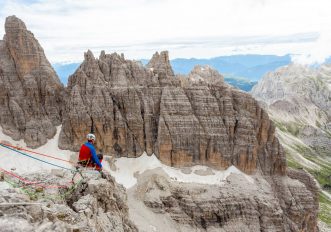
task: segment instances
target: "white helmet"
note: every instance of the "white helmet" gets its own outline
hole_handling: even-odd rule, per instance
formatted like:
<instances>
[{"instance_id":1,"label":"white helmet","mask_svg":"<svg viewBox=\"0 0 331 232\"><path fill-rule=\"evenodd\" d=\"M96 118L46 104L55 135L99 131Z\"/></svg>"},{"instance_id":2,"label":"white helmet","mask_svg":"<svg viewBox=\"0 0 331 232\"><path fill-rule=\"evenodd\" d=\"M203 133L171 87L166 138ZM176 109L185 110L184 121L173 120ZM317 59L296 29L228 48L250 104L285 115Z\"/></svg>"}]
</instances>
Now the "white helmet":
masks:
<instances>
[{"instance_id":1,"label":"white helmet","mask_svg":"<svg viewBox=\"0 0 331 232\"><path fill-rule=\"evenodd\" d=\"M96 139L95 135L91 133L90 132L87 136L87 140L91 140L95 141Z\"/></svg>"}]
</instances>

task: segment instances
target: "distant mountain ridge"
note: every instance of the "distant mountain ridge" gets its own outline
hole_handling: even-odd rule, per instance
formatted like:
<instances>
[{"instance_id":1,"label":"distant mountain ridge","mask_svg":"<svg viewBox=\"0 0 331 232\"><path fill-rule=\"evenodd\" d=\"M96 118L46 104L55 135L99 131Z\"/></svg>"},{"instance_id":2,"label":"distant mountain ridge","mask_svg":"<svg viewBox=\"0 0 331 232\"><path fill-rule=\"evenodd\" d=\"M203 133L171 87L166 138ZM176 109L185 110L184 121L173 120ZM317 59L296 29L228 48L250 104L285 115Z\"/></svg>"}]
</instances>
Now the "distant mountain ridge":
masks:
<instances>
[{"instance_id":1,"label":"distant mountain ridge","mask_svg":"<svg viewBox=\"0 0 331 232\"><path fill-rule=\"evenodd\" d=\"M256 81L260 79L266 72L271 71L281 66L291 63L291 56L289 55L280 56L272 55L233 55L229 56L223 56L207 59L184 59L180 58L171 60L171 64L176 73L186 74L191 71L196 64L204 65L208 65L214 68L224 75L230 75L238 77L243 77L248 79L252 81Z\"/></svg>"},{"instance_id":2,"label":"distant mountain ridge","mask_svg":"<svg viewBox=\"0 0 331 232\"><path fill-rule=\"evenodd\" d=\"M263 75L280 67L291 63L291 56L289 55L280 56L272 55L233 55L231 56L223 56L207 59L199 59L193 58L189 59L179 58L171 60L170 62L175 74L183 74L187 75L194 67L196 65L209 65L224 75L225 81L234 86L245 91L249 91ZM80 64L81 63L73 63L63 64L57 63L53 65L63 84L66 84L68 79L69 75L73 74ZM145 66L148 62L148 60L142 59L141 61Z\"/></svg>"}]
</instances>

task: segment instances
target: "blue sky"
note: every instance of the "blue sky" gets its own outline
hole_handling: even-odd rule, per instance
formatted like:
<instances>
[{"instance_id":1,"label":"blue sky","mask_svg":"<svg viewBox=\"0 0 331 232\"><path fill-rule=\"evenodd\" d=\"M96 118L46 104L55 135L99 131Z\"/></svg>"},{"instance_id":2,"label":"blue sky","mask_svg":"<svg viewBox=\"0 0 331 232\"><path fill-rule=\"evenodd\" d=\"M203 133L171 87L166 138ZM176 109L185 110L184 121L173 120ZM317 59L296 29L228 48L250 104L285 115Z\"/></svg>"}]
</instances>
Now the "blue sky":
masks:
<instances>
[{"instance_id":1,"label":"blue sky","mask_svg":"<svg viewBox=\"0 0 331 232\"><path fill-rule=\"evenodd\" d=\"M102 49L108 52L122 52L130 59L150 58L155 51L166 50L170 51L171 58L182 57L187 58L191 57L204 58L235 54L297 54L292 58L297 62L306 63L322 62L325 58L331 55L331 15L329 11L331 7L331 1L327 0L162 0L62 0L0 0L0 26L4 24L6 16L14 14L23 20L27 26L35 35L44 48L47 55L51 62L69 62L82 60L84 51L91 49L97 56ZM0 35L4 35L3 25L0 30Z\"/></svg>"}]
</instances>

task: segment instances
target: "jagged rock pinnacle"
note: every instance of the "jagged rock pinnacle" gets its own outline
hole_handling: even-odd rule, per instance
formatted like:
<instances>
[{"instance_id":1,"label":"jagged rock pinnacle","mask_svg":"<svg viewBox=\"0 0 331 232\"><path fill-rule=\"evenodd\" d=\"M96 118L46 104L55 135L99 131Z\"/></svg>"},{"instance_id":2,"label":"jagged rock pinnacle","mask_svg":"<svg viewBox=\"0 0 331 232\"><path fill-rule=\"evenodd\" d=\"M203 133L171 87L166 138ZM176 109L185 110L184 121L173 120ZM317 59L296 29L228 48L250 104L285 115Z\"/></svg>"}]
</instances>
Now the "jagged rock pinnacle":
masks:
<instances>
[{"instance_id":1,"label":"jagged rock pinnacle","mask_svg":"<svg viewBox=\"0 0 331 232\"><path fill-rule=\"evenodd\" d=\"M16 139L24 139L27 144L32 147L36 147L46 143L47 139L55 136L55 126L61 123L62 94L64 89L58 77L46 57L42 48L32 33L28 31L23 21L15 16L11 16L6 18L5 29L6 33L3 41L0 41L0 68L2 75L0 75L1 90L0 97L0 122L4 132Z\"/></svg>"},{"instance_id":2,"label":"jagged rock pinnacle","mask_svg":"<svg viewBox=\"0 0 331 232\"><path fill-rule=\"evenodd\" d=\"M146 67L148 68L152 68L154 70L158 72L162 72L166 74L168 76L174 76L174 73L170 64L168 51L162 51L160 54L157 52L154 54L152 58L149 62Z\"/></svg>"}]
</instances>

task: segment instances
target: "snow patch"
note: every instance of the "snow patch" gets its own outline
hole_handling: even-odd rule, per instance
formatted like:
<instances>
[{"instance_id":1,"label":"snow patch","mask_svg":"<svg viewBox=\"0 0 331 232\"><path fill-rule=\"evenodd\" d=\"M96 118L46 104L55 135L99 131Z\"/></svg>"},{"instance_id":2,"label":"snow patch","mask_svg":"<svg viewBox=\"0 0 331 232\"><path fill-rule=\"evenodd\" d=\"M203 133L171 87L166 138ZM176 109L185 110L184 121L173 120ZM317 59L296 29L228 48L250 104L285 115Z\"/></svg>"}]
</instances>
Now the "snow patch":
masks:
<instances>
[{"instance_id":1,"label":"snow patch","mask_svg":"<svg viewBox=\"0 0 331 232\"><path fill-rule=\"evenodd\" d=\"M5 148L0 146L0 167L8 171L13 170L17 173L21 174L25 174L40 171L50 171L57 168L53 166L41 162ZM62 150L58 148L59 135L62 127L58 125L56 135L51 139L44 145L36 149L32 149L28 148L26 149L45 154L50 155L62 159L69 160L72 152L68 150ZM16 141L11 138L3 133L1 128L0 133L0 141L7 142L14 146L25 148L27 147L25 142L22 140ZM35 157L64 167L70 168L73 166L66 162L61 161L37 155L22 151L23 152Z\"/></svg>"},{"instance_id":2,"label":"snow patch","mask_svg":"<svg viewBox=\"0 0 331 232\"><path fill-rule=\"evenodd\" d=\"M157 168L162 168L169 176L173 180L186 183L194 183L214 185L222 185L228 176L232 173L238 174L244 176L250 183L254 183L253 178L243 173L234 166L232 166L227 169L223 171L212 169L212 174L208 175L198 175L196 171L202 170L205 171L208 167L199 165L191 167L192 172L188 174L183 173L181 168L175 168L162 164L159 160L154 154L149 157L146 153L142 153L144 154L137 158L130 158L122 157L114 160L114 165L116 168L115 172L109 168L105 166L104 169L110 172L112 176L114 176L117 182L121 184L128 189L132 187L137 183L136 174L140 174L148 170L151 170Z\"/></svg>"},{"instance_id":3,"label":"snow patch","mask_svg":"<svg viewBox=\"0 0 331 232\"><path fill-rule=\"evenodd\" d=\"M136 174L140 174L148 170L160 168L173 180L186 183L195 183L215 185L222 185L228 176L233 173L244 176L250 183L254 183L253 178L243 173L234 166L222 171L209 168L210 167L198 165L185 169L190 171L183 173L184 169L176 168L170 167L161 163L159 159L154 154L149 156L145 153L137 158L127 158L123 157L115 159L114 164L116 171L112 170L108 162L103 162L104 170L109 172L115 178L118 183L123 184L126 188L130 188L136 184L137 182ZM12 170L16 173L21 174L44 171L49 172L53 169L58 169L55 167L50 165L28 157L0 146L0 168L8 170ZM68 150L62 150L58 148L58 143L61 126L57 126L57 134L44 145L36 149L28 149L37 152L49 155L66 160L70 160L70 157L73 152ZM0 129L0 141L5 141L11 143L11 145L26 148L26 143L22 140L16 141L6 135ZM72 168L72 165L69 163L33 154L29 154L32 156L67 168ZM22 151L28 154L30 153Z\"/></svg>"}]
</instances>

